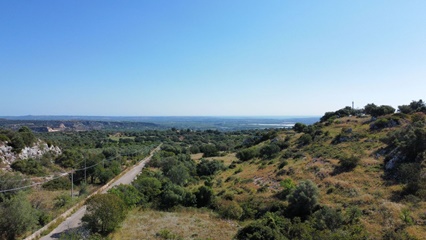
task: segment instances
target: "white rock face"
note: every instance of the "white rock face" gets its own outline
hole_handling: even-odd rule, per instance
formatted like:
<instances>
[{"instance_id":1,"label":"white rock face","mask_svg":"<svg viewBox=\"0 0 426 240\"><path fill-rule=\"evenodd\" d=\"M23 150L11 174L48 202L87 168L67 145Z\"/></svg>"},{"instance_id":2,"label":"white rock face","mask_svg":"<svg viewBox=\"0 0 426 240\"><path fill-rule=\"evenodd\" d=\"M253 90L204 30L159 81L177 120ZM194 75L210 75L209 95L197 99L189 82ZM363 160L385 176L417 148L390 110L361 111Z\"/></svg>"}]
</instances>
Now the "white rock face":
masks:
<instances>
[{"instance_id":1,"label":"white rock face","mask_svg":"<svg viewBox=\"0 0 426 240\"><path fill-rule=\"evenodd\" d=\"M51 153L55 155L60 155L62 152L60 148L56 146L50 146L50 147L44 142L40 140L39 139L35 145L31 147L26 147L18 154L14 154L16 153L12 152L12 147L8 146L7 143L0 143L0 161L8 166L10 166L14 161L19 160L31 158L36 158L36 159L41 157L45 154L47 153Z\"/></svg>"},{"instance_id":2,"label":"white rock face","mask_svg":"<svg viewBox=\"0 0 426 240\"><path fill-rule=\"evenodd\" d=\"M12 151L12 147L11 147L7 145L6 146L7 142L6 144L0 144L0 161L9 165L13 162L14 162L16 158L14 153Z\"/></svg>"}]
</instances>

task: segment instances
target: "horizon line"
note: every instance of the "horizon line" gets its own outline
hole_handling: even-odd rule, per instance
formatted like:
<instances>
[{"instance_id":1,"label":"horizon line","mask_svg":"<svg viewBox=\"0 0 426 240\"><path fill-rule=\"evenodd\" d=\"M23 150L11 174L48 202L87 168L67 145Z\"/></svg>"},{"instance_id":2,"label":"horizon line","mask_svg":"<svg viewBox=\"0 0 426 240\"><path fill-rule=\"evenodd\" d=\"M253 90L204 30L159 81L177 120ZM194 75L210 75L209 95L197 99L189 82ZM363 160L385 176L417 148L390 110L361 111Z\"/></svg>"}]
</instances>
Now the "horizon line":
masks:
<instances>
[{"instance_id":1,"label":"horizon line","mask_svg":"<svg viewBox=\"0 0 426 240\"><path fill-rule=\"evenodd\" d=\"M34 115L31 114L27 115L0 115L0 118L4 118L31 117L114 117L135 118L140 117L138 118L149 117L214 117L250 117L271 117L278 118L276 117L295 118L310 118L321 117L321 115Z\"/></svg>"}]
</instances>

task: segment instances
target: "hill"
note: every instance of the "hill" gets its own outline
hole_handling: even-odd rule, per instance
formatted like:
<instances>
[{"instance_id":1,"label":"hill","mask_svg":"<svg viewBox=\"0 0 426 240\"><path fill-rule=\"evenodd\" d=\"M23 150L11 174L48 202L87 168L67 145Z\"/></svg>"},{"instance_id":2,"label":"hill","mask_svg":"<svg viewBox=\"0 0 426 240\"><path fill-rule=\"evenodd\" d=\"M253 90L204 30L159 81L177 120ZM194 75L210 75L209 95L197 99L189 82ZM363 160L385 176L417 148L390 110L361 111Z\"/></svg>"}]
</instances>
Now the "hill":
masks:
<instances>
[{"instance_id":1,"label":"hill","mask_svg":"<svg viewBox=\"0 0 426 240\"><path fill-rule=\"evenodd\" d=\"M179 215L178 206L195 207L206 207L213 210L212 221L223 219L234 219L236 239L425 239L426 233L425 157L426 143L425 113L420 109L396 113L387 106L367 105L367 111L351 112L350 107L325 114L321 121L312 125L296 124L292 130L274 129L247 133L237 145L228 144L232 148L212 155L205 148L202 153L191 154L191 159L185 159L180 152L198 147L195 142L181 143L178 150L166 146L148 170L144 173L146 177L153 177L161 183L158 194L152 197L159 200L146 203L149 208L172 211ZM172 168L181 164L188 170L180 170L181 174L188 171L185 179L176 180ZM218 239L213 228L193 232L196 237L201 231L212 239ZM186 239L197 239L179 234L180 227L176 226L166 230ZM126 229L137 232L138 226L125 220ZM144 211L132 212L131 217L144 216ZM114 237L119 239L122 235L115 233ZM218 144L210 140L211 145Z\"/></svg>"}]
</instances>

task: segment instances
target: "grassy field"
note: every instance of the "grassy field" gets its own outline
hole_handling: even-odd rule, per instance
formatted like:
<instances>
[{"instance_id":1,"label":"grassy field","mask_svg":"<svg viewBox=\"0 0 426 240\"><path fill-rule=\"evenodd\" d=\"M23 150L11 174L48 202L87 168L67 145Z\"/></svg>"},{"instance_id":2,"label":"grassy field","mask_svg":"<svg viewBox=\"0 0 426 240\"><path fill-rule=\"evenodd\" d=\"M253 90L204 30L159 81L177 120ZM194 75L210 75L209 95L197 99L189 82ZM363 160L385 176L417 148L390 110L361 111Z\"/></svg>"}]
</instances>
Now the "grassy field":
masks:
<instances>
[{"instance_id":1,"label":"grassy field","mask_svg":"<svg viewBox=\"0 0 426 240\"><path fill-rule=\"evenodd\" d=\"M190 209L184 209L173 212L164 212L148 210L133 209L128 215L121 228L109 236L113 239L186 239L207 239L218 240L231 239L236 233L238 229L238 223L234 221L225 220L218 218L208 210Z\"/></svg>"}]
</instances>

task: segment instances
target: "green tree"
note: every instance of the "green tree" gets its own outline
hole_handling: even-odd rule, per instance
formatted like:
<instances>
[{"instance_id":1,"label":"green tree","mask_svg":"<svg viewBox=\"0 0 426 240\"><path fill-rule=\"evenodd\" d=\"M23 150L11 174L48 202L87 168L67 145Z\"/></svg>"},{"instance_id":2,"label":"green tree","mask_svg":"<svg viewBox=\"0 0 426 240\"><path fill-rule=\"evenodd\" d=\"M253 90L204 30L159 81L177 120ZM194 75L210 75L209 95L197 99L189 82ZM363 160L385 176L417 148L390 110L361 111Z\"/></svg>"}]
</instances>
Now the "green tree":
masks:
<instances>
[{"instance_id":1,"label":"green tree","mask_svg":"<svg viewBox=\"0 0 426 240\"><path fill-rule=\"evenodd\" d=\"M252 159L258 156L258 154L257 150L253 147L245 149L244 149L237 152L236 157L241 161L247 161Z\"/></svg>"},{"instance_id":2,"label":"green tree","mask_svg":"<svg viewBox=\"0 0 426 240\"><path fill-rule=\"evenodd\" d=\"M299 145L302 146L310 144L312 141L312 136L309 134L303 134L298 140Z\"/></svg>"},{"instance_id":3,"label":"green tree","mask_svg":"<svg viewBox=\"0 0 426 240\"><path fill-rule=\"evenodd\" d=\"M291 216L296 216L300 217L305 218L312 213L318 204L319 191L316 185L312 181L308 180L306 181L301 181L298 185L294 190L288 197L289 206L288 207L288 214Z\"/></svg>"},{"instance_id":4,"label":"green tree","mask_svg":"<svg viewBox=\"0 0 426 240\"><path fill-rule=\"evenodd\" d=\"M293 126L293 130L299 133L304 132L306 129L307 127L308 126L302 123L297 123Z\"/></svg>"},{"instance_id":5,"label":"green tree","mask_svg":"<svg viewBox=\"0 0 426 240\"><path fill-rule=\"evenodd\" d=\"M148 202L152 202L155 198L161 194L162 183L156 178L152 177L140 177L133 182L133 186L141 193L142 193Z\"/></svg>"},{"instance_id":6,"label":"green tree","mask_svg":"<svg viewBox=\"0 0 426 240\"><path fill-rule=\"evenodd\" d=\"M316 211L312 216L311 222L312 221L314 227L319 230L330 229L328 230L334 231L342 226L342 225L344 221L343 217L341 213L332 208L326 207L325 207L320 210Z\"/></svg>"},{"instance_id":7,"label":"green tree","mask_svg":"<svg viewBox=\"0 0 426 240\"><path fill-rule=\"evenodd\" d=\"M277 153L279 153L281 149L280 148L277 144L273 143L266 145L261 148L260 150L260 154L263 158L268 159L270 159L277 155Z\"/></svg>"},{"instance_id":8,"label":"green tree","mask_svg":"<svg viewBox=\"0 0 426 240\"><path fill-rule=\"evenodd\" d=\"M202 186L201 185L195 193L195 194L197 201L197 207L208 207L212 204L214 196L213 190L210 188L206 186Z\"/></svg>"},{"instance_id":9,"label":"green tree","mask_svg":"<svg viewBox=\"0 0 426 240\"><path fill-rule=\"evenodd\" d=\"M103 234L107 234L117 228L124 219L126 214L126 210L124 202L117 196L113 194L107 193L109 194L98 194L94 196L87 200L87 211L82 220L87 223L92 232L99 232Z\"/></svg>"},{"instance_id":10,"label":"green tree","mask_svg":"<svg viewBox=\"0 0 426 240\"><path fill-rule=\"evenodd\" d=\"M215 145L210 144L206 144L202 146L201 147L200 149L203 154L203 157L213 157L218 155L218 151Z\"/></svg>"},{"instance_id":11,"label":"green tree","mask_svg":"<svg viewBox=\"0 0 426 240\"><path fill-rule=\"evenodd\" d=\"M16 239L16 237L30 230L36 226L37 222L37 214L35 209L33 209L31 205L22 193L20 193L11 198L6 200L0 204L0 232L3 237L7 239Z\"/></svg>"},{"instance_id":12,"label":"green tree","mask_svg":"<svg viewBox=\"0 0 426 240\"><path fill-rule=\"evenodd\" d=\"M202 159L200 163L196 166L196 171L199 176L208 176L216 174L219 171L224 169L224 167L223 163L217 160L210 160Z\"/></svg>"},{"instance_id":13,"label":"green tree","mask_svg":"<svg viewBox=\"0 0 426 240\"><path fill-rule=\"evenodd\" d=\"M187 183L190 177L188 169L182 164L179 164L174 166L165 174L174 184L183 185Z\"/></svg>"},{"instance_id":14,"label":"green tree","mask_svg":"<svg viewBox=\"0 0 426 240\"><path fill-rule=\"evenodd\" d=\"M385 115L390 114L395 112L395 110L393 107L386 105L384 105L378 106L373 103L369 104L368 104L364 107L364 111L366 114L370 114L372 117L376 117Z\"/></svg>"},{"instance_id":15,"label":"green tree","mask_svg":"<svg viewBox=\"0 0 426 240\"><path fill-rule=\"evenodd\" d=\"M67 149L54 161L58 164L63 167L67 168L71 168L75 167L77 163L82 161L83 160L83 156L81 152L79 151Z\"/></svg>"},{"instance_id":16,"label":"green tree","mask_svg":"<svg viewBox=\"0 0 426 240\"><path fill-rule=\"evenodd\" d=\"M35 136L31 130L28 127L24 126L18 130L18 134L19 134L23 141L26 146L31 147L36 141L37 140Z\"/></svg>"},{"instance_id":17,"label":"green tree","mask_svg":"<svg viewBox=\"0 0 426 240\"><path fill-rule=\"evenodd\" d=\"M133 207L140 203L142 200L143 202L143 196L134 186L130 185L125 185L121 184L117 186L116 186L108 191L108 192L117 196L124 202L127 207Z\"/></svg>"}]
</instances>

